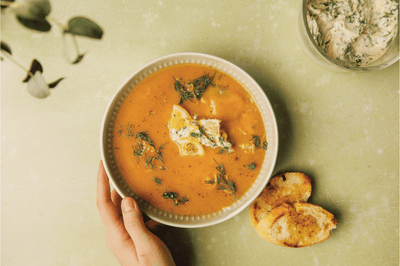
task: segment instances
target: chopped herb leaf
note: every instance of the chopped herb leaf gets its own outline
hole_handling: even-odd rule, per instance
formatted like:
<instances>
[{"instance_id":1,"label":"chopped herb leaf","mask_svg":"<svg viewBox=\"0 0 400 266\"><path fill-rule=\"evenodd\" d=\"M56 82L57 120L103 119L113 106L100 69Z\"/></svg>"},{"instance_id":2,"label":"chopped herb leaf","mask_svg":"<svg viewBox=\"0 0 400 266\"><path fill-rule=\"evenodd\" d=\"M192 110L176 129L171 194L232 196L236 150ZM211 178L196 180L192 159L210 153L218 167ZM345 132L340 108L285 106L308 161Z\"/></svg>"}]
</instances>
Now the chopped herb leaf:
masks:
<instances>
[{"instance_id":1,"label":"chopped herb leaf","mask_svg":"<svg viewBox=\"0 0 400 266\"><path fill-rule=\"evenodd\" d=\"M137 146L133 146L132 144L133 154L136 157L142 157L144 152L144 145L139 141L137 141Z\"/></svg>"},{"instance_id":2,"label":"chopped herb leaf","mask_svg":"<svg viewBox=\"0 0 400 266\"><path fill-rule=\"evenodd\" d=\"M268 142L265 140L263 143L263 144L262 148L266 150L267 150L268 146Z\"/></svg>"},{"instance_id":3,"label":"chopped herb leaf","mask_svg":"<svg viewBox=\"0 0 400 266\"><path fill-rule=\"evenodd\" d=\"M161 163L165 163L163 161L163 157L164 155L162 151L161 153L161 149L163 149L166 144L165 142L164 144L163 144L157 149L156 150L156 159L160 161Z\"/></svg>"},{"instance_id":4,"label":"chopped herb leaf","mask_svg":"<svg viewBox=\"0 0 400 266\"><path fill-rule=\"evenodd\" d=\"M146 169L149 165L151 169L155 170L153 163L153 161L155 157L156 156L151 156L153 157L148 157L144 158L145 162L145 167Z\"/></svg>"},{"instance_id":5,"label":"chopped herb leaf","mask_svg":"<svg viewBox=\"0 0 400 266\"><path fill-rule=\"evenodd\" d=\"M205 180L204 183L207 184L215 184L215 180Z\"/></svg>"},{"instance_id":6,"label":"chopped herb leaf","mask_svg":"<svg viewBox=\"0 0 400 266\"><path fill-rule=\"evenodd\" d=\"M243 165L246 167L251 170L254 170L255 169L255 165L253 161L250 165L247 166Z\"/></svg>"},{"instance_id":7,"label":"chopped herb leaf","mask_svg":"<svg viewBox=\"0 0 400 266\"><path fill-rule=\"evenodd\" d=\"M189 200L187 196L185 197L181 197L180 201L182 201L180 203L186 204Z\"/></svg>"},{"instance_id":8,"label":"chopped herb leaf","mask_svg":"<svg viewBox=\"0 0 400 266\"><path fill-rule=\"evenodd\" d=\"M215 140L211 137L206 134L207 128L203 125L199 127L199 130L201 134L207 137L207 139L208 139L213 142L215 142Z\"/></svg>"},{"instance_id":9,"label":"chopped herb leaf","mask_svg":"<svg viewBox=\"0 0 400 266\"><path fill-rule=\"evenodd\" d=\"M251 139L253 142L256 148L260 149L261 145L260 137L256 135L252 135L252 139Z\"/></svg>"},{"instance_id":10,"label":"chopped herb leaf","mask_svg":"<svg viewBox=\"0 0 400 266\"><path fill-rule=\"evenodd\" d=\"M149 143L150 146L155 147L153 141L150 139L148 134L147 131L141 131L143 132L139 132L136 136L136 138L139 138Z\"/></svg>"},{"instance_id":11,"label":"chopped herb leaf","mask_svg":"<svg viewBox=\"0 0 400 266\"><path fill-rule=\"evenodd\" d=\"M135 136L132 132L132 130L134 126L134 125L128 123L127 125L121 125L118 131L118 136L121 136L124 131L126 131L126 134L124 134L125 137L129 139L131 138L129 137Z\"/></svg>"},{"instance_id":12,"label":"chopped herb leaf","mask_svg":"<svg viewBox=\"0 0 400 266\"><path fill-rule=\"evenodd\" d=\"M226 146L225 146L221 147L221 148L218 152L218 154L222 154L227 153L229 156L229 150L230 148Z\"/></svg>"},{"instance_id":13,"label":"chopped herb leaf","mask_svg":"<svg viewBox=\"0 0 400 266\"><path fill-rule=\"evenodd\" d=\"M154 161L155 159L164 164L163 158L164 155L162 151L161 151L167 143L163 144L157 149L153 141L149 136L148 131L142 131L136 134L131 131L134 126L128 123L127 125L121 125L118 134L121 135L124 131L128 131L125 135L129 140L132 135L137 139L137 145L135 146L132 145L133 154L136 158L138 164L140 160L140 157L144 158L145 162L145 166L146 168L150 166L151 169L155 170L158 168L162 170L166 170L168 168L164 167L154 167ZM150 146L154 148L155 155L151 156L146 156L146 150L144 142L147 142Z\"/></svg>"},{"instance_id":14,"label":"chopped herb leaf","mask_svg":"<svg viewBox=\"0 0 400 266\"><path fill-rule=\"evenodd\" d=\"M192 137L196 138L200 138L201 136L201 134L199 133L193 132L189 135Z\"/></svg>"},{"instance_id":15,"label":"chopped herb leaf","mask_svg":"<svg viewBox=\"0 0 400 266\"><path fill-rule=\"evenodd\" d=\"M158 185L156 186L161 185L162 181L163 180L156 177L153 177L154 182Z\"/></svg>"},{"instance_id":16,"label":"chopped herb leaf","mask_svg":"<svg viewBox=\"0 0 400 266\"><path fill-rule=\"evenodd\" d=\"M227 180L226 171L223 164L219 165L218 163L214 158L214 160L218 165L216 168L217 169L219 173L217 175L216 182L218 185L217 190L227 190L237 199L238 199L236 195L236 186L234 182L232 180L228 179Z\"/></svg>"},{"instance_id":17,"label":"chopped herb leaf","mask_svg":"<svg viewBox=\"0 0 400 266\"><path fill-rule=\"evenodd\" d=\"M229 150L231 149L230 146L226 146L226 144L222 138L220 138L219 141L221 145L221 150L218 151L218 154L222 154L227 153L229 156Z\"/></svg>"},{"instance_id":18,"label":"chopped herb leaf","mask_svg":"<svg viewBox=\"0 0 400 266\"><path fill-rule=\"evenodd\" d=\"M193 92L186 90L184 85L176 79L174 85L175 89L179 94L180 100L179 105L180 105L186 100L190 100L195 98L195 96Z\"/></svg>"},{"instance_id":19,"label":"chopped herb leaf","mask_svg":"<svg viewBox=\"0 0 400 266\"><path fill-rule=\"evenodd\" d=\"M194 94L195 94L197 99L200 99L204 93L206 89L212 82L212 80L215 75L215 72L214 74L210 79L207 73L203 76L196 79L189 83L190 84L192 84L194 89Z\"/></svg>"}]
</instances>

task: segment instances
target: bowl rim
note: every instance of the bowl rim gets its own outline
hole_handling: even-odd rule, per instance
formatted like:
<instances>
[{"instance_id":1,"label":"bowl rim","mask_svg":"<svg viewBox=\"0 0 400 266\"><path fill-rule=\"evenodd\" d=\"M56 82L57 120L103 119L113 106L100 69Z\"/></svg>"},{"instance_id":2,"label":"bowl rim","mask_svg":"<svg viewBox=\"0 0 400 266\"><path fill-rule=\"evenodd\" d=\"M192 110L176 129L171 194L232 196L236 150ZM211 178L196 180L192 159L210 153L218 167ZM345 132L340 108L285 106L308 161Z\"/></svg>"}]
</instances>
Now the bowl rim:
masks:
<instances>
[{"instance_id":1,"label":"bowl rim","mask_svg":"<svg viewBox=\"0 0 400 266\"><path fill-rule=\"evenodd\" d=\"M192 57L197 57L227 66L241 77L244 77L252 83L251 85L260 93L256 96L262 96L263 99L256 99L251 91L249 91L243 83L242 85L255 101L260 110L259 102L263 102L267 109L271 126L272 132L268 132L273 136L272 152L269 148L271 152L268 169L265 176L257 188L253 188L260 175L266 164L267 153L265 156L262 168L256 180L246 193L238 200L243 199L250 190L253 189L251 196L232 211L228 211L228 213L220 218L211 217L211 220L203 220L197 224L190 215L191 223L177 223L168 219L164 220L148 211L143 206L140 201L138 203L141 209L149 218L166 225L183 228L199 228L214 225L225 221L233 217L238 214L251 204L262 191L271 177L274 170L277 158L279 142L278 128L275 114L271 104L264 91L254 79L249 74L239 67L228 61L219 57L203 53L193 52L182 52L180 53L174 53L162 56L150 61L146 64L141 66L131 75L124 81L114 93L109 102L102 120L100 136L100 147L101 157L106 172L113 187L123 199L126 196L123 189L115 180L110 168L111 166L106 156L105 138L107 138L106 127L110 111L114 105L118 96L130 82L142 72L160 62L168 60L175 60L179 58ZM191 63L193 62L179 62L178 64ZM220 71L226 73L226 71L216 68ZM262 115L265 124L266 123L264 115ZM207 65L201 62L200 65ZM140 197L133 197L137 200ZM241 83L235 76L234 78ZM138 84L136 83L131 90ZM151 73L144 77L150 76ZM142 78L139 82L144 79Z\"/></svg>"},{"instance_id":2,"label":"bowl rim","mask_svg":"<svg viewBox=\"0 0 400 266\"><path fill-rule=\"evenodd\" d=\"M315 41L312 35L308 25L307 18L307 5L309 0L303 0L301 6L301 17L302 25L304 28L308 37L308 41L311 42L312 46L317 50L319 55L323 57L323 58L336 66L348 71L355 71L359 72L376 70L380 70L388 67L396 63L400 59L400 55L399 53L393 58L379 65L372 65L363 67L347 65L343 63L328 56L325 52ZM392 44L393 46L397 43L398 46L399 40L399 32L400 28L398 25L397 30L397 34ZM400 0L394 0L398 3Z\"/></svg>"}]
</instances>

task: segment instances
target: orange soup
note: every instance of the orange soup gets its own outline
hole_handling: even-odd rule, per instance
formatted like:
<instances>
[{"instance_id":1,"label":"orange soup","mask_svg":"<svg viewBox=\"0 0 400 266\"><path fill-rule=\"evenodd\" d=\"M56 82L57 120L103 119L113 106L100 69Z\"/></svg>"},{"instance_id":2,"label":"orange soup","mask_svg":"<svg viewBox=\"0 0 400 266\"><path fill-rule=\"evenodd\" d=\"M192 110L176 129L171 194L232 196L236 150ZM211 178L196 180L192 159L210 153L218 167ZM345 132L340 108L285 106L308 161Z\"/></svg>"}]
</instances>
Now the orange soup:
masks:
<instances>
[{"instance_id":1,"label":"orange soup","mask_svg":"<svg viewBox=\"0 0 400 266\"><path fill-rule=\"evenodd\" d=\"M212 67L194 64L182 64L161 69L142 80L129 94L124 101L118 113L114 130L114 145L115 157L121 173L134 191L143 199L159 209L181 215L198 215L212 213L229 206L247 192L259 174L267 147L266 132L261 114L250 95L240 83L230 76Z\"/></svg>"}]
</instances>

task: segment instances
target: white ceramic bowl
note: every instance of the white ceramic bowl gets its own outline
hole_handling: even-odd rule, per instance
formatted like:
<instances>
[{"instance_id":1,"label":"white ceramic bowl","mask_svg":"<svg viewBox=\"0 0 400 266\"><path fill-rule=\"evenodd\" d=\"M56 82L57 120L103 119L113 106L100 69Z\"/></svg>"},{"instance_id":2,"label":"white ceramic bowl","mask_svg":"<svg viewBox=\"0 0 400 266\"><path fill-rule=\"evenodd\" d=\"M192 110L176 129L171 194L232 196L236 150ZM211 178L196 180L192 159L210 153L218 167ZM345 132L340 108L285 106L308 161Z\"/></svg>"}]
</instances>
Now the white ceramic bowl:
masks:
<instances>
[{"instance_id":1,"label":"white ceramic bowl","mask_svg":"<svg viewBox=\"0 0 400 266\"><path fill-rule=\"evenodd\" d=\"M129 196L136 199L141 209L145 213L152 219L164 224L176 227L192 228L210 226L226 220L236 215L252 203L266 185L272 174L276 161L278 149L278 137L277 126L273 110L265 94L258 84L246 73L238 67L231 63L223 59L211 55L196 53L178 53L165 56L157 59L147 64L131 76L116 92L108 106L103 121L101 131L101 154L105 167L107 173L113 186L122 197ZM215 67L219 70L233 77L243 85L252 96L262 114L264 121L268 143L268 147L264 161L259 175L246 194L236 201L230 206L220 211L204 215L193 216L177 215L160 210L141 199L129 186L119 171L114 157L113 148L113 135L114 123L120 107L130 91L132 91L139 82L154 72L169 66L186 63L192 63Z\"/></svg>"},{"instance_id":2,"label":"white ceramic bowl","mask_svg":"<svg viewBox=\"0 0 400 266\"><path fill-rule=\"evenodd\" d=\"M311 35L307 21L307 0L302 0L299 7L297 26L297 35L299 43L306 55L316 64L329 70L340 72L365 72L383 69L390 66L399 61L399 33L388 50L381 58L367 66L364 67L347 65L326 55L325 51L319 46L316 43ZM398 3L400 0L394 0ZM399 26L397 30L399 31Z\"/></svg>"}]
</instances>

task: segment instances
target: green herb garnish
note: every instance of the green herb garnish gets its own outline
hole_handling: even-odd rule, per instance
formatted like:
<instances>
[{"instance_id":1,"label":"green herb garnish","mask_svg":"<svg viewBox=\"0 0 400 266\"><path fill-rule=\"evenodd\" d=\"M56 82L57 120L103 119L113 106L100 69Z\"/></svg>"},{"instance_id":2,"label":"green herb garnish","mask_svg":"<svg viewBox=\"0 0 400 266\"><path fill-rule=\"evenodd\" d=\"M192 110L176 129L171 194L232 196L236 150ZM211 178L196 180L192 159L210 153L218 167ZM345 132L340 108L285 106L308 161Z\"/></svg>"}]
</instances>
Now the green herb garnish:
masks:
<instances>
[{"instance_id":1,"label":"green herb garnish","mask_svg":"<svg viewBox=\"0 0 400 266\"><path fill-rule=\"evenodd\" d=\"M176 79L175 80L174 86L175 90L179 93L180 100L179 105L180 105L186 100L190 100L195 98L195 96L193 92L187 90L183 84Z\"/></svg>"},{"instance_id":2,"label":"green herb garnish","mask_svg":"<svg viewBox=\"0 0 400 266\"><path fill-rule=\"evenodd\" d=\"M142 157L144 152L144 145L138 141L137 142L137 146L133 146L132 144L133 154L136 157Z\"/></svg>"},{"instance_id":3,"label":"green herb garnish","mask_svg":"<svg viewBox=\"0 0 400 266\"><path fill-rule=\"evenodd\" d=\"M177 193L173 192L164 192L162 195L163 198L167 199L171 199L173 202L175 207L176 206L180 206L180 204L186 204L189 200L187 196L179 198L179 195Z\"/></svg>"},{"instance_id":4,"label":"green herb garnish","mask_svg":"<svg viewBox=\"0 0 400 266\"><path fill-rule=\"evenodd\" d=\"M127 131L126 137L129 139L134 136L137 141L137 146L132 145L133 156L135 156L138 164L140 160L140 157L144 158L145 162L145 166L146 168L150 166L151 169L155 170L158 168L162 170L166 170L168 168L164 167L154 167L154 161L155 159L164 164L163 158L164 155L162 151L161 151L167 143L162 144L157 150L157 148L147 132L148 131L142 131L136 134L132 133L133 125L128 123L127 125L121 125L118 134L122 134L125 131ZM147 142L150 146L154 148L155 155L151 156L147 156L147 154L144 142Z\"/></svg>"},{"instance_id":5,"label":"green herb garnish","mask_svg":"<svg viewBox=\"0 0 400 266\"><path fill-rule=\"evenodd\" d=\"M229 147L221 147L221 148L218 152L218 154L222 154L227 153L229 156Z\"/></svg>"},{"instance_id":6,"label":"green herb garnish","mask_svg":"<svg viewBox=\"0 0 400 266\"><path fill-rule=\"evenodd\" d=\"M145 162L145 167L146 169L149 165L151 169L154 170L155 170L153 163L153 161L155 158L155 156L151 156L153 157L148 157L144 158Z\"/></svg>"},{"instance_id":7,"label":"green herb garnish","mask_svg":"<svg viewBox=\"0 0 400 266\"><path fill-rule=\"evenodd\" d=\"M208 75L209 74L206 74L203 76L194 80L188 84L192 84L194 89L194 93L197 99L200 99L204 93L206 89L212 82L212 80L215 75L215 72L214 74L211 78L211 80Z\"/></svg>"},{"instance_id":8,"label":"green herb garnish","mask_svg":"<svg viewBox=\"0 0 400 266\"><path fill-rule=\"evenodd\" d=\"M232 180L228 179L227 180L226 171L222 163L220 166L217 161L214 158L214 161L219 165L215 168L217 169L219 173L218 173L216 178L216 182L218 185L217 190L227 190L237 199L238 199L236 195L236 186L234 182Z\"/></svg>"},{"instance_id":9,"label":"green herb garnish","mask_svg":"<svg viewBox=\"0 0 400 266\"><path fill-rule=\"evenodd\" d=\"M156 150L156 159L160 161L161 163L165 163L163 161L163 156L164 156L163 152L160 151L164 148L164 146L167 144L165 143L163 144L157 149Z\"/></svg>"},{"instance_id":10,"label":"green herb garnish","mask_svg":"<svg viewBox=\"0 0 400 266\"><path fill-rule=\"evenodd\" d=\"M252 163L249 163L251 164L247 166L243 165L244 166L251 170L254 170L255 169L255 165L253 161Z\"/></svg>"},{"instance_id":11,"label":"green herb garnish","mask_svg":"<svg viewBox=\"0 0 400 266\"><path fill-rule=\"evenodd\" d=\"M136 138L139 138L149 143L150 146L155 147L153 141L152 141L147 133L147 131L143 131L139 132L136 136Z\"/></svg>"},{"instance_id":12,"label":"green herb garnish","mask_svg":"<svg viewBox=\"0 0 400 266\"><path fill-rule=\"evenodd\" d=\"M181 203L186 204L189 200L187 196L185 197L181 197L179 204Z\"/></svg>"},{"instance_id":13,"label":"green herb garnish","mask_svg":"<svg viewBox=\"0 0 400 266\"><path fill-rule=\"evenodd\" d=\"M196 138L200 138L202 134L200 133L193 132L189 135L192 137Z\"/></svg>"},{"instance_id":14,"label":"green herb garnish","mask_svg":"<svg viewBox=\"0 0 400 266\"><path fill-rule=\"evenodd\" d=\"M267 150L268 146L268 142L265 140L263 143L263 144L262 148L266 150Z\"/></svg>"},{"instance_id":15,"label":"green herb garnish","mask_svg":"<svg viewBox=\"0 0 400 266\"><path fill-rule=\"evenodd\" d=\"M118 136L121 136L124 131L126 131L126 134L124 134L125 137L129 139L131 138L129 137L135 136L132 132L132 127L133 129L134 125L128 123L127 125L121 125L118 131Z\"/></svg>"},{"instance_id":16,"label":"green herb garnish","mask_svg":"<svg viewBox=\"0 0 400 266\"><path fill-rule=\"evenodd\" d=\"M261 144L260 137L256 135L252 135L252 137L251 141L253 141L253 142L255 146L255 147L259 149L261 146Z\"/></svg>"},{"instance_id":17,"label":"green herb garnish","mask_svg":"<svg viewBox=\"0 0 400 266\"><path fill-rule=\"evenodd\" d=\"M158 185L156 186L161 185L162 181L163 180L156 177L153 177L154 182Z\"/></svg>"},{"instance_id":18,"label":"green herb garnish","mask_svg":"<svg viewBox=\"0 0 400 266\"><path fill-rule=\"evenodd\" d=\"M207 184L215 184L215 180L205 180L204 183Z\"/></svg>"},{"instance_id":19,"label":"green herb garnish","mask_svg":"<svg viewBox=\"0 0 400 266\"><path fill-rule=\"evenodd\" d=\"M202 124L199 128L200 133L203 135L212 142L215 142L214 138L209 136L206 134L207 128L203 125Z\"/></svg>"},{"instance_id":20,"label":"green herb garnish","mask_svg":"<svg viewBox=\"0 0 400 266\"><path fill-rule=\"evenodd\" d=\"M229 152L230 148L229 146L225 146L225 144L222 138L221 137L219 141L222 147L221 146L221 150L218 151L218 154L222 154L227 153L229 156Z\"/></svg>"}]
</instances>

